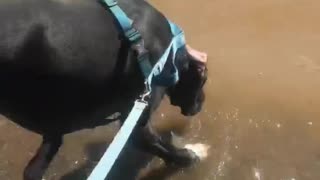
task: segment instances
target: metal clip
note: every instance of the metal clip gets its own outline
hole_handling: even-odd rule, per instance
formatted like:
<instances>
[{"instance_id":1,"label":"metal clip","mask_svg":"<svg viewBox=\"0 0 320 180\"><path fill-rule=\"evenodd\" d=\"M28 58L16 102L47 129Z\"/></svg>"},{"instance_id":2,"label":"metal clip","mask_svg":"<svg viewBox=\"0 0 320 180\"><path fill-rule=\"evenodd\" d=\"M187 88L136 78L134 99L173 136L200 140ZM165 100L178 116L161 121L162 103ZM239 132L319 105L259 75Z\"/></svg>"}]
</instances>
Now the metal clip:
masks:
<instances>
[{"instance_id":1,"label":"metal clip","mask_svg":"<svg viewBox=\"0 0 320 180\"><path fill-rule=\"evenodd\" d=\"M140 96L140 101L148 104L148 101L151 95L151 88L150 90L149 85L147 81L145 83L145 92L141 95Z\"/></svg>"},{"instance_id":2,"label":"metal clip","mask_svg":"<svg viewBox=\"0 0 320 180\"><path fill-rule=\"evenodd\" d=\"M139 99L143 102L147 103L147 98L149 98L151 93L150 91L147 92L141 95L141 99Z\"/></svg>"}]
</instances>

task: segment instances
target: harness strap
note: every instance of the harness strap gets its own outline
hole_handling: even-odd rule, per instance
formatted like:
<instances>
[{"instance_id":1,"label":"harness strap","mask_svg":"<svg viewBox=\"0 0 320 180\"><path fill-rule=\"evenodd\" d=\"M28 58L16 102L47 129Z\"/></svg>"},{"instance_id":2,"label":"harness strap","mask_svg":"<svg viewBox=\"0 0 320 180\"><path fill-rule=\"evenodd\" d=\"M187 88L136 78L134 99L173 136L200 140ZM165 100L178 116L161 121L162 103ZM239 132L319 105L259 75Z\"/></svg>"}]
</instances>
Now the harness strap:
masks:
<instances>
[{"instance_id":1,"label":"harness strap","mask_svg":"<svg viewBox=\"0 0 320 180\"><path fill-rule=\"evenodd\" d=\"M177 83L179 78L178 71L175 61L176 57L176 53L180 47L185 46L185 39L184 34L180 27L168 20L173 38L170 44L165 51L157 63L152 67L149 57L149 52L145 49L143 40L140 33L132 26L133 22L119 6L116 0L102 0L109 8L117 20L123 32L126 37L132 44L132 48L137 52L137 57L140 68L146 80L146 84L149 91L151 90L152 85L152 81L156 81L156 84L164 86L170 86ZM167 76L161 76L161 73L169 57L171 51L171 62L174 69L171 75Z\"/></svg>"},{"instance_id":2,"label":"harness strap","mask_svg":"<svg viewBox=\"0 0 320 180\"><path fill-rule=\"evenodd\" d=\"M145 49L144 44L144 42L142 38L141 40L136 43L132 45L132 49L137 53L137 58L139 65L140 69L142 72L146 80L149 77L152 70L152 66L149 60L149 52Z\"/></svg>"},{"instance_id":3,"label":"harness strap","mask_svg":"<svg viewBox=\"0 0 320 180\"><path fill-rule=\"evenodd\" d=\"M178 69L176 65L176 54L178 50L186 45L184 33L181 28L172 22L172 21L168 20L173 37L173 38L167 49L153 68L148 79L149 84L151 85L153 79L158 85L167 86L167 87L177 83L179 79ZM173 73L169 76L165 77L160 75L169 57L170 51L171 53L171 62L174 69Z\"/></svg>"},{"instance_id":4,"label":"harness strap","mask_svg":"<svg viewBox=\"0 0 320 180\"><path fill-rule=\"evenodd\" d=\"M119 6L117 2L117 0L102 0L108 7L112 13L114 15L122 30L127 39L131 42L132 48L134 50L137 52L137 57L140 68L143 74L146 79L149 77L152 70L152 66L149 60L149 54L147 50L146 50L144 46L144 42L139 31L134 28L133 26L133 22Z\"/></svg>"},{"instance_id":5,"label":"harness strap","mask_svg":"<svg viewBox=\"0 0 320 180\"><path fill-rule=\"evenodd\" d=\"M118 2L115 0L102 0L108 7L115 17L121 28L124 34L128 40L133 43L141 39L141 36L139 32L132 26L133 22L126 14L118 5Z\"/></svg>"}]
</instances>

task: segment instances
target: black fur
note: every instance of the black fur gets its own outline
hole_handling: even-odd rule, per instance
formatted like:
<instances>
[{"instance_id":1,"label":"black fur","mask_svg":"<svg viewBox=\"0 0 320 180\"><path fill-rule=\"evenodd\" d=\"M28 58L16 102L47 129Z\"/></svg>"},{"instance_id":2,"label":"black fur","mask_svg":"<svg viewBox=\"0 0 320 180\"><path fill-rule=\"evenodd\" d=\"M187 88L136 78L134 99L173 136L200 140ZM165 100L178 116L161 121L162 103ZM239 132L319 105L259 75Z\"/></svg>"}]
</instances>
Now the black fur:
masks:
<instances>
[{"instance_id":1,"label":"black fur","mask_svg":"<svg viewBox=\"0 0 320 180\"><path fill-rule=\"evenodd\" d=\"M135 100L144 89L143 78L133 53L129 49L129 44L124 40L119 39L120 35L115 25L113 16L97 1L87 0L70 1L66 0L12 0L14 1L0 1L0 111L16 123L43 136L43 142L37 153L29 163L24 172L24 180L36 180L41 178L49 164L61 145L63 135L78 130L106 124L105 117L114 112L121 112L121 119L125 119ZM120 5L135 22L135 26L141 33L145 41L146 47L149 51L154 64L165 50L171 39L170 28L164 16L143 0L119 0ZM159 105L168 88L157 86L153 90L149 108L145 112L141 120L141 124L135 131L133 137L135 144L144 150L176 164L187 165L193 162L197 159L194 154L185 149L178 149L169 142L164 142L148 123L152 113ZM203 99L195 99L199 94L203 94L202 89L204 76L194 80L195 84L186 83L189 77L199 77L199 73L194 71L192 58L186 51L180 50L178 57L181 79L178 87L187 88L187 91L172 87L169 94L173 100L178 92L189 93L190 101L187 105L183 101L176 100L174 105L179 105L184 110L186 105L191 112L184 112L187 116L199 112Z\"/></svg>"}]
</instances>

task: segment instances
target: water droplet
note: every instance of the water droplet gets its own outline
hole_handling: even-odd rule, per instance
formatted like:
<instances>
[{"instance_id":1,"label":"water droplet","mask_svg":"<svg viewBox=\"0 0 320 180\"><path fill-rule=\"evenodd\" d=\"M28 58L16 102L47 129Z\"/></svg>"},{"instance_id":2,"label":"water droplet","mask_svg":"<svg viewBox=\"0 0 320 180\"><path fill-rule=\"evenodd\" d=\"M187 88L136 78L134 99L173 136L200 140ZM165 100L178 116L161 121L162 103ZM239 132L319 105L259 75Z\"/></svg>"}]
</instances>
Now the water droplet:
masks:
<instances>
[{"instance_id":1,"label":"water droplet","mask_svg":"<svg viewBox=\"0 0 320 180\"><path fill-rule=\"evenodd\" d=\"M280 125L282 124L278 123L276 124L277 128L280 128L282 126Z\"/></svg>"},{"instance_id":2,"label":"water droplet","mask_svg":"<svg viewBox=\"0 0 320 180\"><path fill-rule=\"evenodd\" d=\"M164 118L164 114L162 113L161 112L161 117Z\"/></svg>"},{"instance_id":3,"label":"water droplet","mask_svg":"<svg viewBox=\"0 0 320 180\"><path fill-rule=\"evenodd\" d=\"M239 148L236 144L235 147L235 149L238 149Z\"/></svg>"},{"instance_id":4,"label":"water droplet","mask_svg":"<svg viewBox=\"0 0 320 180\"><path fill-rule=\"evenodd\" d=\"M313 122L308 122L308 125L311 125L309 126L313 125Z\"/></svg>"},{"instance_id":5,"label":"water droplet","mask_svg":"<svg viewBox=\"0 0 320 180\"><path fill-rule=\"evenodd\" d=\"M75 164L78 164L78 161L75 161Z\"/></svg>"}]
</instances>

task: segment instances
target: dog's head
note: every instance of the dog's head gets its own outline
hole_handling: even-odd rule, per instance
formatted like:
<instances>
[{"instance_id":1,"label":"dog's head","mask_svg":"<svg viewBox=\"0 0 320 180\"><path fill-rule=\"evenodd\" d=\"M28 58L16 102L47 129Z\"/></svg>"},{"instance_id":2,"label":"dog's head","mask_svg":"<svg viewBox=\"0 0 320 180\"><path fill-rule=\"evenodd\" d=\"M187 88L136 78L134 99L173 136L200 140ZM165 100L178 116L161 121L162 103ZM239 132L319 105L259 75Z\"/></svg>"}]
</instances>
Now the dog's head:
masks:
<instances>
[{"instance_id":1,"label":"dog's head","mask_svg":"<svg viewBox=\"0 0 320 180\"><path fill-rule=\"evenodd\" d=\"M205 96L203 88L205 83L207 79L207 68L206 66L207 56L205 53L197 51L189 46L187 45L184 52L182 56L179 57L179 67L178 65L180 79L176 85L168 89L168 93L172 105L179 106L181 109L181 113L186 116L191 116L196 114L201 111L202 106L205 99Z\"/></svg>"}]
</instances>

